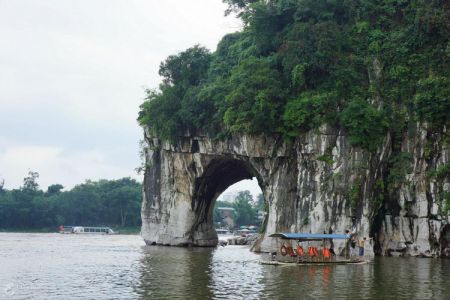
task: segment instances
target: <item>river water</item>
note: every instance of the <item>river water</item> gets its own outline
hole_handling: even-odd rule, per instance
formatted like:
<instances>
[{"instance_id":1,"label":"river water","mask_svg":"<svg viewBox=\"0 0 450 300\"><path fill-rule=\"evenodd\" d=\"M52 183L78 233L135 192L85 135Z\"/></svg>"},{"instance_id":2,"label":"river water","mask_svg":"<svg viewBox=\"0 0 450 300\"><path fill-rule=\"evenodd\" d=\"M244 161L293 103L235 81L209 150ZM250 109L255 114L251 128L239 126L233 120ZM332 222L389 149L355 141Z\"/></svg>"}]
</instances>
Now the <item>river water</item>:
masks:
<instances>
[{"instance_id":1,"label":"river water","mask_svg":"<svg viewBox=\"0 0 450 300\"><path fill-rule=\"evenodd\" d=\"M317 266L269 266L258 264L262 256L249 252L245 246L231 246L209 249L145 246L140 237L131 235L80 235L0 233L0 299L278 299L450 299L450 260L403 258L377 258L374 263L363 265Z\"/></svg>"}]
</instances>

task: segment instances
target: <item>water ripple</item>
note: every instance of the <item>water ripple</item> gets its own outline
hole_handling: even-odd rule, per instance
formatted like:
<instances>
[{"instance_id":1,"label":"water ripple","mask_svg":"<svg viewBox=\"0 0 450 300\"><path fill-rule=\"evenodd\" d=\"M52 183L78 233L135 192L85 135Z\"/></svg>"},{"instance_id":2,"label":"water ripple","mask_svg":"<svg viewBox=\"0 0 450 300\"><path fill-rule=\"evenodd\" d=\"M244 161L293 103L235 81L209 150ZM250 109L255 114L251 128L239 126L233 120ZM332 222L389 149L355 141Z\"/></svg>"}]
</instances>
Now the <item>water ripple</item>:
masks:
<instances>
[{"instance_id":1,"label":"water ripple","mask_svg":"<svg viewBox=\"0 0 450 300\"><path fill-rule=\"evenodd\" d=\"M268 266L258 264L262 256L250 252L244 246L230 246L211 249L160 247L146 247L139 236L104 236L0 233L0 299L211 299L358 299L362 298L381 299L450 299L450 260L422 259L377 258L374 264L359 265L317 266Z\"/></svg>"}]
</instances>

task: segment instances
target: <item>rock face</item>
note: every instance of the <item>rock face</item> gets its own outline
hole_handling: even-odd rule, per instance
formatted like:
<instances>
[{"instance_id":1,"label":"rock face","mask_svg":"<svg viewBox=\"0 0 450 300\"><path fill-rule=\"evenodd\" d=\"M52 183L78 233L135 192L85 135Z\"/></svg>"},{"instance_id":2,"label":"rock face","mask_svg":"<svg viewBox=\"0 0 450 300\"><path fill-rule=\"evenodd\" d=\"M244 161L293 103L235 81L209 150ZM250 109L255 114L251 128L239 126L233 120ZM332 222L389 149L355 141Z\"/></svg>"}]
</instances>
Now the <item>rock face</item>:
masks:
<instances>
[{"instance_id":1,"label":"rock face","mask_svg":"<svg viewBox=\"0 0 450 300\"><path fill-rule=\"evenodd\" d=\"M142 236L147 244L213 246L218 242L217 235L213 227L212 213L215 201L220 194L231 185L241 180L256 177L268 204L268 212L265 222L265 233L255 246L255 251L272 251L279 248L279 241L267 236L275 232L343 233L348 230L357 234L358 238L374 237L365 244L367 255L442 255L450 251L448 237L450 233L449 217L443 215L442 194L450 188L448 178L441 180L435 179L429 174L440 166L449 162L449 150L442 148L442 134L430 134L424 125L417 124L403 137L401 145L394 145L389 134L375 154L350 146L348 139L341 129L324 126L317 131L304 134L292 142L285 142L277 136L259 136L237 135L225 140L213 140L204 135L196 135L181 137L174 143L163 142L146 132L145 138L147 145L145 149L146 167L144 182L144 199L142 209ZM345 244L335 241L334 250L343 254Z\"/></svg>"}]
</instances>

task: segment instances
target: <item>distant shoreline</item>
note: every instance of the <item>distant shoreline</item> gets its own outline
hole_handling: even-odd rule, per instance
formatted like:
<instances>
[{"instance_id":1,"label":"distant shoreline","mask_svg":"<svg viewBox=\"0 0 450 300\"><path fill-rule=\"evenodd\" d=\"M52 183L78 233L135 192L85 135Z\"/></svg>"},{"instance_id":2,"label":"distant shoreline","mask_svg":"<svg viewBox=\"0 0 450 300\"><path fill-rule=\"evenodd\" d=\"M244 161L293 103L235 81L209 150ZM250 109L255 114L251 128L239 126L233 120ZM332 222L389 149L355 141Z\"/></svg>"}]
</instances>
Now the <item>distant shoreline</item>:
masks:
<instances>
[{"instance_id":1,"label":"distant shoreline","mask_svg":"<svg viewBox=\"0 0 450 300\"><path fill-rule=\"evenodd\" d=\"M49 228L0 228L0 233L57 233L59 232L57 227L53 227ZM131 235L135 235L140 233L141 226L137 227L110 227L115 231L119 233L117 234Z\"/></svg>"}]
</instances>

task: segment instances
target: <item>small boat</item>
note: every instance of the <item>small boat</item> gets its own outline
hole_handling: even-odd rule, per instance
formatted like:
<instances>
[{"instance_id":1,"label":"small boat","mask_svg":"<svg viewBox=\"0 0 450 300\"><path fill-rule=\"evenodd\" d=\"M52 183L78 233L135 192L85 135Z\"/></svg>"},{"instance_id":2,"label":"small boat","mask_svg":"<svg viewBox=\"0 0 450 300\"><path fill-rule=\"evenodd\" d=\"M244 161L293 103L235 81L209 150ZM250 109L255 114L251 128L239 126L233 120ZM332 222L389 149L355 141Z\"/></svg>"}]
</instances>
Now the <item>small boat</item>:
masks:
<instances>
[{"instance_id":1,"label":"small boat","mask_svg":"<svg viewBox=\"0 0 450 300\"><path fill-rule=\"evenodd\" d=\"M227 235L231 234L228 228L217 228L216 231L218 235Z\"/></svg>"},{"instance_id":2,"label":"small boat","mask_svg":"<svg viewBox=\"0 0 450 300\"><path fill-rule=\"evenodd\" d=\"M280 252L271 252L271 260L265 261L260 261L261 264L268 265L322 265L355 264L364 264L370 262L362 257L353 257L347 256L343 257L339 257L335 254L333 249L327 248L328 242L331 246L331 240L336 239L350 239L350 235L338 234L321 234L299 233L275 233L268 236L282 239L282 244L280 248ZM297 248L292 247L292 241L297 241ZM322 248L318 250L317 245L317 244L321 243Z\"/></svg>"},{"instance_id":3,"label":"small boat","mask_svg":"<svg viewBox=\"0 0 450 300\"><path fill-rule=\"evenodd\" d=\"M355 264L359 265L362 264L366 264L370 262L371 261L356 259L350 260L341 259L343 260L325 261L290 261L292 262L284 261L265 261L263 260L259 262L260 264L265 265L287 266L298 265L330 265Z\"/></svg>"},{"instance_id":4,"label":"small boat","mask_svg":"<svg viewBox=\"0 0 450 300\"><path fill-rule=\"evenodd\" d=\"M59 228L59 232L63 234L115 234L118 232L114 232L111 228L107 227L95 227L75 226L60 226Z\"/></svg>"}]
</instances>

